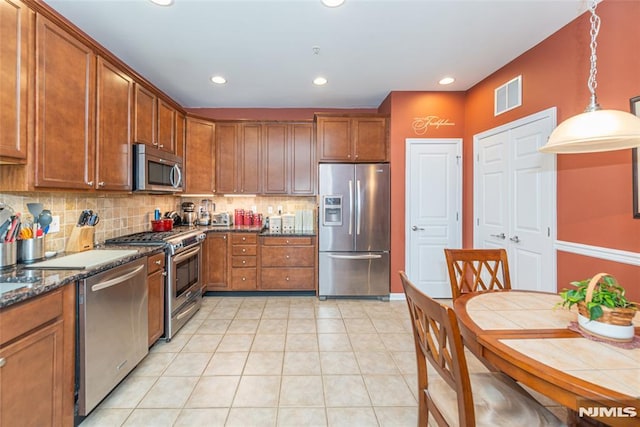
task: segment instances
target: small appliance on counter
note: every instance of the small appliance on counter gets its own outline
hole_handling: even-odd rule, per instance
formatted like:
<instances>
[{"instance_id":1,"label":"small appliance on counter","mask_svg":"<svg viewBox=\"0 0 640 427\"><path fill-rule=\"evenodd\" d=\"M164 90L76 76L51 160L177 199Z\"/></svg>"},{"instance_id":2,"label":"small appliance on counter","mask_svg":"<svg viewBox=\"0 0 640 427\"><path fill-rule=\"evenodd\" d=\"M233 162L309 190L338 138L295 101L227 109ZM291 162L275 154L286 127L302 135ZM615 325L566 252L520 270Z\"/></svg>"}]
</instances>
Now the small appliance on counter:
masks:
<instances>
[{"instance_id":1,"label":"small appliance on counter","mask_svg":"<svg viewBox=\"0 0 640 427\"><path fill-rule=\"evenodd\" d=\"M282 230L282 217L280 216L270 216L269 219L269 224L268 228L270 233L280 233Z\"/></svg>"},{"instance_id":2,"label":"small appliance on counter","mask_svg":"<svg viewBox=\"0 0 640 427\"><path fill-rule=\"evenodd\" d=\"M295 214L287 213L281 215L281 232L284 233L293 233L295 229Z\"/></svg>"},{"instance_id":3,"label":"small appliance on counter","mask_svg":"<svg viewBox=\"0 0 640 427\"><path fill-rule=\"evenodd\" d=\"M207 226L211 224L211 220L212 210L215 211L215 204L209 199L203 199L199 208L198 225Z\"/></svg>"},{"instance_id":4,"label":"small appliance on counter","mask_svg":"<svg viewBox=\"0 0 640 427\"><path fill-rule=\"evenodd\" d=\"M214 226L230 226L231 224L231 217L229 213L227 212L223 212L221 213L214 213L212 216L212 220L211 225Z\"/></svg>"},{"instance_id":5,"label":"small appliance on counter","mask_svg":"<svg viewBox=\"0 0 640 427\"><path fill-rule=\"evenodd\" d=\"M182 225L192 226L196 225L197 215L195 211L195 204L192 202L182 202L181 207L183 212L182 219Z\"/></svg>"}]
</instances>

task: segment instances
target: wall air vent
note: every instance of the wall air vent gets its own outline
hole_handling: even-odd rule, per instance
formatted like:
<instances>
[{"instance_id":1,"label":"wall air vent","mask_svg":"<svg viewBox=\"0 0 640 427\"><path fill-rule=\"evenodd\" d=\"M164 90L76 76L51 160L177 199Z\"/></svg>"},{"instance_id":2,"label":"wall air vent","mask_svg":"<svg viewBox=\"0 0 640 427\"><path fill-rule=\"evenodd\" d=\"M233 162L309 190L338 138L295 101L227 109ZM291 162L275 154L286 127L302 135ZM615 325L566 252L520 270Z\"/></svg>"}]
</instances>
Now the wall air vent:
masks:
<instances>
[{"instance_id":1,"label":"wall air vent","mask_svg":"<svg viewBox=\"0 0 640 427\"><path fill-rule=\"evenodd\" d=\"M520 75L515 78L495 89L494 99L494 115L496 116L510 110L522 105L522 76Z\"/></svg>"}]
</instances>

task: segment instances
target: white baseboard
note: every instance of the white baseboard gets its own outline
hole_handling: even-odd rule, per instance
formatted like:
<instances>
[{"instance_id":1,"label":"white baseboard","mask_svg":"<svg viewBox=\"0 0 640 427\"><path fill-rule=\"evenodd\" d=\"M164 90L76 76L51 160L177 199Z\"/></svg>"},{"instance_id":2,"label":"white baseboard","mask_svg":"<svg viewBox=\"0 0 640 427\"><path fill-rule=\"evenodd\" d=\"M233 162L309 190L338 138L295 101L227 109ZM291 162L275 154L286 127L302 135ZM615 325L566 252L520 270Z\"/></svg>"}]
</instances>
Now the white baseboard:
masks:
<instances>
[{"instance_id":1,"label":"white baseboard","mask_svg":"<svg viewBox=\"0 0 640 427\"><path fill-rule=\"evenodd\" d=\"M389 299L390 301L401 300L403 301L406 300L406 295L403 293L390 293L389 295Z\"/></svg>"},{"instance_id":2,"label":"white baseboard","mask_svg":"<svg viewBox=\"0 0 640 427\"><path fill-rule=\"evenodd\" d=\"M556 241L554 246L556 250L585 256L607 260L636 266L640 266L640 253L634 252L595 246L563 241Z\"/></svg>"}]
</instances>

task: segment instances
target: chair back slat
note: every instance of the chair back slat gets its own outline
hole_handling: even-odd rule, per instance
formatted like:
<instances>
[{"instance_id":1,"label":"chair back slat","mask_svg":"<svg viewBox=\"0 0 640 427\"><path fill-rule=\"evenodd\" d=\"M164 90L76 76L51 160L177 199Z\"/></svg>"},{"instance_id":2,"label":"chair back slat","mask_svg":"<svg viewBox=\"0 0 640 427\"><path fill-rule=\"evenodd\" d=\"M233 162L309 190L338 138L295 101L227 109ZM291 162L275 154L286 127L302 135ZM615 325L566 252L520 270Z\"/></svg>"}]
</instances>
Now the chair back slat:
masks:
<instances>
[{"instance_id":1,"label":"chair back slat","mask_svg":"<svg viewBox=\"0 0 640 427\"><path fill-rule=\"evenodd\" d=\"M461 336L455 313L451 308L436 301L424 294L413 285L404 272L400 271L400 275L405 293L411 319L415 343L418 367L418 383L420 396L419 425L426 426L429 412L430 411L439 425L447 425L440 411L429 397L428 386L427 363L431 365L437 373L456 393L460 426L475 426L475 416L469 375Z\"/></svg>"},{"instance_id":2,"label":"chair back slat","mask_svg":"<svg viewBox=\"0 0 640 427\"><path fill-rule=\"evenodd\" d=\"M444 249L449 274L452 296L454 300L464 293L511 289L510 278L507 255L505 249Z\"/></svg>"}]
</instances>

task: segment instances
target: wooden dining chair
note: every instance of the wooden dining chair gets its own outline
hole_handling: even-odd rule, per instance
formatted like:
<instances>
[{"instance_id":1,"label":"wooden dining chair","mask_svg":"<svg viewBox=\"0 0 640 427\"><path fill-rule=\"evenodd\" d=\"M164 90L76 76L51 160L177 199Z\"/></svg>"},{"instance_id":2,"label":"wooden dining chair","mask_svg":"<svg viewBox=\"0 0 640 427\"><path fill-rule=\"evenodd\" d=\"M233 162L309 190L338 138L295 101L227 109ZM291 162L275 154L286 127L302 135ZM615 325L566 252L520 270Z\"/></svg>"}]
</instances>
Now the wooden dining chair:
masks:
<instances>
[{"instance_id":1,"label":"wooden dining chair","mask_svg":"<svg viewBox=\"0 0 640 427\"><path fill-rule=\"evenodd\" d=\"M470 374L468 369L461 336L456 316L453 309L429 297L416 288L401 270L400 275L404 289L411 319L417 359L419 408L418 427L427 427L430 414L439 426L458 426L462 427L485 426L559 426L564 424L536 401L514 381L502 373L486 372ZM428 376L428 366L434 369L438 376Z\"/></svg>"},{"instance_id":2,"label":"wooden dining chair","mask_svg":"<svg viewBox=\"0 0 640 427\"><path fill-rule=\"evenodd\" d=\"M507 252L503 249L444 249L445 256L448 269L453 301L463 293L507 289L511 289Z\"/></svg>"}]
</instances>

